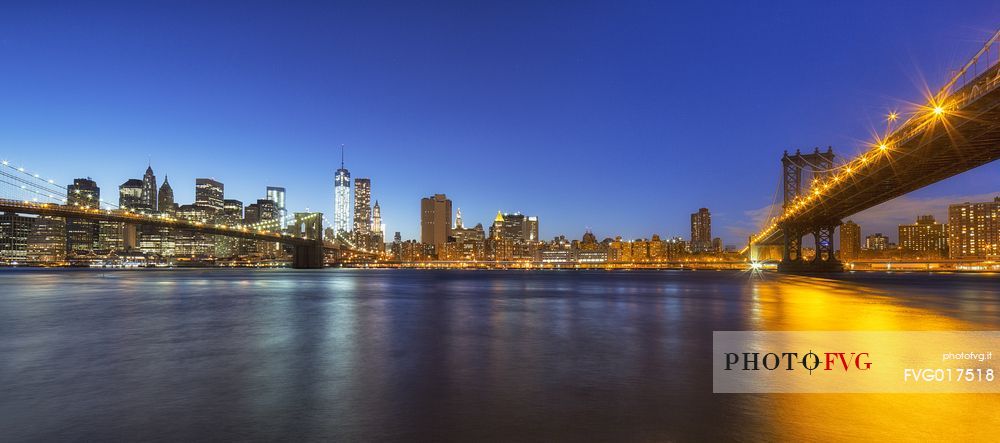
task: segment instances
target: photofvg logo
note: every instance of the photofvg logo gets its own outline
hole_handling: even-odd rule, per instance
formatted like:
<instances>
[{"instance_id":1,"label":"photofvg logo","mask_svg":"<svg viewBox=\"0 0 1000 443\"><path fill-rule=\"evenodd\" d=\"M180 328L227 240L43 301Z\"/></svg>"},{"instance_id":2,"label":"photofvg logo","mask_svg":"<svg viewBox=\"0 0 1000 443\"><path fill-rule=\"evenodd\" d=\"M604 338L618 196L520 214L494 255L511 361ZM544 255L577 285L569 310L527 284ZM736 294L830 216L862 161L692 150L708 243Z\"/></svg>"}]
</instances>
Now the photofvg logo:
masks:
<instances>
[{"instance_id":1,"label":"photofvg logo","mask_svg":"<svg viewBox=\"0 0 1000 443\"><path fill-rule=\"evenodd\" d=\"M807 370L811 375L815 371L835 371L840 370L847 371L854 370L867 371L873 366L868 352L829 352L817 353L810 350L804 353L792 352L768 352L763 354L759 352L725 353L726 363L725 371L736 370L751 371L766 370L770 371L781 370L793 371L799 369Z\"/></svg>"},{"instance_id":2,"label":"photofvg logo","mask_svg":"<svg viewBox=\"0 0 1000 443\"><path fill-rule=\"evenodd\" d=\"M993 348L1000 347L1000 331L924 331L902 332L832 331L715 331L713 335L713 393L734 393L921 392L1000 392L992 357Z\"/></svg>"}]
</instances>

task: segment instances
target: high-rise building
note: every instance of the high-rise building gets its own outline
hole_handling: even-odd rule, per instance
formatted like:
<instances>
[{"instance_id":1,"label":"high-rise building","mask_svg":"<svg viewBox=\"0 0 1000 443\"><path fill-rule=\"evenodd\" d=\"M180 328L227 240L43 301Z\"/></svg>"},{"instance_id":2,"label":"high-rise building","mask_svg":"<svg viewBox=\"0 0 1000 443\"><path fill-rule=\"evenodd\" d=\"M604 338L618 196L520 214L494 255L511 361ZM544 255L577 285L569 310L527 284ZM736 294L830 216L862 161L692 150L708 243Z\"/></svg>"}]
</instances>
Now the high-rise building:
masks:
<instances>
[{"instance_id":1,"label":"high-rise building","mask_svg":"<svg viewBox=\"0 0 1000 443\"><path fill-rule=\"evenodd\" d=\"M206 216L210 218L222 213L224 209L224 184L215 180L206 178L196 178L195 201L195 205L199 206L207 210Z\"/></svg>"},{"instance_id":2,"label":"high-rise building","mask_svg":"<svg viewBox=\"0 0 1000 443\"><path fill-rule=\"evenodd\" d=\"M99 226L96 221L79 219L66 219L66 247L67 253L86 253L96 249L99 235ZM74 179L74 184L67 186L67 205L76 207L89 208L100 208L100 189L94 181L89 178Z\"/></svg>"},{"instance_id":3,"label":"high-rise building","mask_svg":"<svg viewBox=\"0 0 1000 443\"><path fill-rule=\"evenodd\" d=\"M848 221L841 225L840 236L840 260L853 260L858 258L861 250L861 230L859 225L849 219Z\"/></svg>"},{"instance_id":4,"label":"high-rise building","mask_svg":"<svg viewBox=\"0 0 1000 443\"><path fill-rule=\"evenodd\" d=\"M176 210L176 205L174 199L174 194L166 175L164 181L159 190L157 206L159 212L170 214L174 213Z\"/></svg>"},{"instance_id":5,"label":"high-rise building","mask_svg":"<svg viewBox=\"0 0 1000 443\"><path fill-rule=\"evenodd\" d=\"M135 211L147 210L151 207L148 206L144 196L145 188L145 184L143 180L135 179L130 179L119 186L119 198L118 205L120 209Z\"/></svg>"},{"instance_id":6,"label":"high-rise building","mask_svg":"<svg viewBox=\"0 0 1000 443\"><path fill-rule=\"evenodd\" d=\"M380 235L384 233L384 227L382 224L381 214L379 202L378 203L377 199L373 207L372 216L372 229L373 233Z\"/></svg>"},{"instance_id":7,"label":"high-rise building","mask_svg":"<svg viewBox=\"0 0 1000 443\"><path fill-rule=\"evenodd\" d=\"M59 265L66 262L67 240L66 220L62 218L49 216L40 216L35 219L32 231L28 239L27 252L27 261L35 265Z\"/></svg>"},{"instance_id":8,"label":"high-rise building","mask_svg":"<svg viewBox=\"0 0 1000 443\"><path fill-rule=\"evenodd\" d=\"M369 178L356 178L354 181L354 215L353 232L357 243L366 248L370 242L371 236L372 215L371 212L371 183Z\"/></svg>"},{"instance_id":9,"label":"high-rise building","mask_svg":"<svg viewBox=\"0 0 1000 443\"><path fill-rule=\"evenodd\" d=\"M207 257L215 254L215 244L213 236L199 231L184 229L177 229L174 234L175 238L175 252L177 256L198 257ZM202 205L195 204L193 205L180 205L175 216L182 220L204 222L215 215L214 210Z\"/></svg>"},{"instance_id":10,"label":"high-rise building","mask_svg":"<svg viewBox=\"0 0 1000 443\"><path fill-rule=\"evenodd\" d=\"M525 220L525 240L529 242L539 242L539 222L537 216L528 216Z\"/></svg>"},{"instance_id":11,"label":"high-rise building","mask_svg":"<svg viewBox=\"0 0 1000 443\"><path fill-rule=\"evenodd\" d=\"M239 200L231 199L226 199L224 202L224 216L229 224L236 224L242 222L244 215L243 203Z\"/></svg>"},{"instance_id":12,"label":"high-rise building","mask_svg":"<svg viewBox=\"0 0 1000 443\"><path fill-rule=\"evenodd\" d=\"M911 252L925 254L933 254L943 257L947 257L948 239L947 224L941 224L937 223L932 215L923 215L918 217L915 224L905 225L898 225L899 248L905 252Z\"/></svg>"},{"instance_id":13,"label":"high-rise building","mask_svg":"<svg viewBox=\"0 0 1000 443\"><path fill-rule=\"evenodd\" d=\"M949 257L957 259L983 259L1000 257L1000 195L993 202L971 203L967 202L949 206L948 232L949 236Z\"/></svg>"},{"instance_id":14,"label":"high-rise building","mask_svg":"<svg viewBox=\"0 0 1000 443\"><path fill-rule=\"evenodd\" d=\"M439 249L443 247L451 233L452 207L452 201L447 198L445 194L435 194L435 195L421 199L421 243L434 246Z\"/></svg>"},{"instance_id":15,"label":"high-rise building","mask_svg":"<svg viewBox=\"0 0 1000 443\"><path fill-rule=\"evenodd\" d=\"M870 235L865 238L865 249L873 251L886 251L889 247L889 243L888 238L881 233L877 233Z\"/></svg>"},{"instance_id":16,"label":"high-rise building","mask_svg":"<svg viewBox=\"0 0 1000 443\"><path fill-rule=\"evenodd\" d=\"M35 218L23 216L12 212L0 213L0 265L8 265L24 264L28 258L28 241L34 228Z\"/></svg>"},{"instance_id":17,"label":"high-rise building","mask_svg":"<svg viewBox=\"0 0 1000 443\"><path fill-rule=\"evenodd\" d=\"M691 214L691 240L690 245L692 252L710 252L712 248L711 219L711 214L707 208L700 208L698 212Z\"/></svg>"},{"instance_id":18,"label":"high-rise building","mask_svg":"<svg viewBox=\"0 0 1000 443\"><path fill-rule=\"evenodd\" d=\"M282 187L276 187L268 186L266 192L266 198L274 202L279 225L282 230L286 229L288 225L287 215L288 216L285 200L286 190Z\"/></svg>"},{"instance_id":19,"label":"high-rise building","mask_svg":"<svg viewBox=\"0 0 1000 443\"><path fill-rule=\"evenodd\" d=\"M344 166L344 152L342 146L342 156L341 167L335 172L334 197L334 230L338 236L349 232L351 227L350 212L350 173Z\"/></svg>"},{"instance_id":20,"label":"high-rise building","mask_svg":"<svg viewBox=\"0 0 1000 443\"><path fill-rule=\"evenodd\" d=\"M151 166L148 166L142 180L142 184L141 201L147 209L154 212L158 210L157 186L156 185L157 182Z\"/></svg>"}]
</instances>

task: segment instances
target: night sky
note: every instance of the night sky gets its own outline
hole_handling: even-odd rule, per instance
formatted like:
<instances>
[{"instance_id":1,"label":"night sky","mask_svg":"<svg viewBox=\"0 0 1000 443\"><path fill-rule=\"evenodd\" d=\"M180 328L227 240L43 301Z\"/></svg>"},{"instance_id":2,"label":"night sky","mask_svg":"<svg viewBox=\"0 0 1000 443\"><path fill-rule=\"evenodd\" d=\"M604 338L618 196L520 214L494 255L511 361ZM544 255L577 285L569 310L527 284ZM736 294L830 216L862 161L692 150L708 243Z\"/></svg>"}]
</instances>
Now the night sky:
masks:
<instances>
[{"instance_id":1,"label":"night sky","mask_svg":"<svg viewBox=\"0 0 1000 443\"><path fill-rule=\"evenodd\" d=\"M478 2L354 2L326 5L297 2L157 2L10 2L0 5L0 157L64 184L76 177L92 176L113 201L123 181L141 176L149 159L160 181L168 174L179 203L193 202L195 177L213 177L225 183L227 197L249 202L263 197L267 185L287 187L290 210L313 209L332 215L334 170L339 166L340 144L347 144L347 166L354 177L369 177L389 231L418 237L420 197L446 192L469 224L491 222L497 210L539 215L543 240L559 234L578 239L588 227L601 237L689 236L689 214L704 206L713 211L714 233L728 244L743 243L759 211L771 203L778 185L782 150L832 145L838 154L857 154L890 109L907 110L906 102L921 102L925 88L938 89L950 71L964 63L1000 24L1000 1L963 2ZM995 162L857 216L865 235L880 229L895 238L895 224L929 211L943 217L948 203L1000 194L1000 162Z\"/></svg>"}]
</instances>

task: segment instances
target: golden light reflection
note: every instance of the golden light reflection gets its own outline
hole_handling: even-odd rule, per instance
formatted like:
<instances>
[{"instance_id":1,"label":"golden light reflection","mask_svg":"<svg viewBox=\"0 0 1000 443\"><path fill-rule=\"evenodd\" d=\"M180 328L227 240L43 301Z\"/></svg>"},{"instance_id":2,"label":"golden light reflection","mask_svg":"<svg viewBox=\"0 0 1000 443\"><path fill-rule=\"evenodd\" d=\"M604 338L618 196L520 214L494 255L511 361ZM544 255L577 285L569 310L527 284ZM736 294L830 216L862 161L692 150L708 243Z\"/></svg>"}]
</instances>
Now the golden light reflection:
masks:
<instances>
[{"instance_id":1,"label":"golden light reflection","mask_svg":"<svg viewBox=\"0 0 1000 443\"><path fill-rule=\"evenodd\" d=\"M865 439L894 441L939 439L958 440L973 440L987 430L1000 428L1000 414L995 413L1000 396L996 394L767 394L755 396L756 408L768 411L765 434L784 440L801 441L837 441L860 437L856 430L865 430ZM943 315L938 311L903 304L905 294L891 294L853 282L848 283L829 279L777 275L773 278L753 282L751 329L783 331L824 330L904 331L927 330L982 330L985 326Z\"/></svg>"}]
</instances>

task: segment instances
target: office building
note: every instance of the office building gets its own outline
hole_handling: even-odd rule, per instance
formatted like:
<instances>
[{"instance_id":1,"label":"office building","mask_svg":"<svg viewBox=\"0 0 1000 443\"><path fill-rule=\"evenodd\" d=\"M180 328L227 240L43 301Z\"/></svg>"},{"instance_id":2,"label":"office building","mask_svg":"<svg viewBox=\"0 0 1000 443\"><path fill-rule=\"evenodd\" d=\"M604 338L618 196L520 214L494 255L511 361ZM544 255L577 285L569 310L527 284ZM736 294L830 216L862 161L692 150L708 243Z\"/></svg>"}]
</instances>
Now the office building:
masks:
<instances>
[{"instance_id":1,"label":"office building","mask_svg":"<svg viewBox=\"0 0 1000 443\"><path fill-rule=\"evenodd\" d=\"M34 265L60 265L66 263L67 241L67 231L65 218L46 216L39 216L34 220L32 230L27 243L27 261Z\"/></svg>"},{"instance_id":2,"label":"office building","mask_svg":"<svg viewBox=\"0 0 1000 443\"><path fill-rule=\"evenodd\" d=\"M354 203L353 232L356 244L362 247L368 247L371 240L371 227L372 223L371 204L371 183L369 178L356 178L354 181Z\"/></svg>"},{"instance_id":3,"label":"office building","mask_svg":"<svg viewBox=\"0 0 1000 443\"><path fill-rule=\"evenodd\" d=\"M949 206L948 230L949 236L949 257L957 259L989 259L1000 258L1000 195L991 202L973 203L968 202Z\"/></svg>"},{"instance_id":4,"label":"office building","mask_svg":"<svg viewBox=\"0 0 1000 443\"><path fill-rule=\"evenodd\" d=\"M173 214L176 210L177 205L174 200L174 194L166 175L164 181L159 190L157 198L157 207L159 212L167 214Z\"/></svg>"},{"instance_id":5,"label":"office building","mask_svg":"<svg viewBox=\"0 0 1000 443\"><path fill-rule=\"evenodd\" d=\"M145 212L150 208L146 203L144 196L145 189L143 180L135 179L130 179L119 186L119 196L118 205L120 209L138 212Z\"/></svg>"},{"instance_id":6,"label":"office building","mask_svg":"<svg viewBox=\"0 0 1000 443\"><path fill-rule=\"evenodd\" d=\"M96 249L99 236L99 225L96 221L70 218L66 220L66 251L71 254L88 253ZM89 178L74 179L74 184L67 186L67 205L82 208L100 208L100 189L94 181Z\"/></svg>"},{"instance_id":7,"label":"office building","mask_svg":"<svg viewBox=\"0 0 1000 443\"><path fill-rule=\"evenodd\" d=\"M432 245L436 248L442 248L451 234L452 204L451 200L447 199L446 194L436 194L432 196L421 199L421 243L428 245Z\"/></svg>"},{"instance_id":8,"label":"office building","mask_svg":"<svg viewBox=\"0 0 1000 443\"><path fill-rule=\"evenodd\" d=\"M8 266L13 265L24 264L28 258L28 242L34 227L35 218L23 216L12 212L0 213L0 265Z\"/></svg>"},{"instance_id":9,"label":"office building","mask_svg":"<svg viewBox=\"0 0 1000 443\"><path fill-rule=\"evenodd\" d=\"M339 237L349 232L351 228L350 211L350 172L344 167L343 146L341 167L335 172L334 197L334 230Z\"/></svg>"},{"instance_id":10,"label":"office building","mask_svg":"<svg viewBox=\"0 0 1000 443\"><path fill-rule=\"evenodd\" d=\"M141 201L146 208L151 211L157 211L158 207L157 187L156 184L157 182L151 166L148 166L144 174L142 181Z\"/></svg>"},{"instance_id":11,"label":"office building","mask_svg":"<svg viewBox=\"0 0 1000 443\"><path fill-rule=\"evenodd\" d=\"M195 201L195 205L205 209L205 219L213 219L217 215L222 213L224 209L224 184L215 180L206 178L196 178Z\"/></svg>"},{"instance_id":12,"label":"office building","mask_svg":"<svg viewBox=\"0 0 1000 443\"><path fill-rule=\"evenodd\" d=\"M266 190L266 198L274 202L275 206L276 214L280 228L285 231L288 225L288 214L285 201L286 195L285 187L273 187L269 186Z\"/></svg>"}]
</instances>

